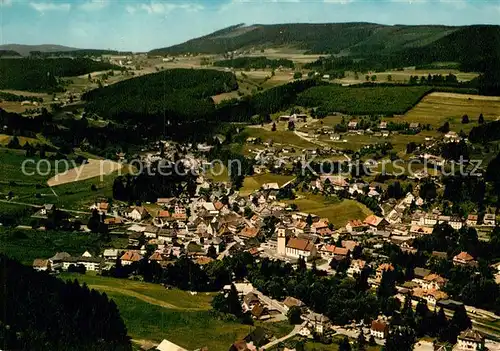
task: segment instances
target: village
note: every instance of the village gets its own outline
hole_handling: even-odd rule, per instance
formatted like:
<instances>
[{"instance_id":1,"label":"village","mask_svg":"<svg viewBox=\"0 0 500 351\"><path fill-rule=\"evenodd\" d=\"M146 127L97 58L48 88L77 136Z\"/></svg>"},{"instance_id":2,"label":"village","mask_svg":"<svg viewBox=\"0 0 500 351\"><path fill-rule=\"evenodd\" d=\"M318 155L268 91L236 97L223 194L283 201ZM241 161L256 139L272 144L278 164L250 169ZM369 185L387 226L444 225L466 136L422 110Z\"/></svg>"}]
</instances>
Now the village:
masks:
<instances>
[{"instance_id":1,"label":"village","mask_svg":"<svg viewBox=\"0 0 500 351\"><path fill-rule=\"evenodd\" d=\"M306 263L308 269L319 270L329 275L345 274L354 279L364 272L369 272L368 281L371 289L378 289L385 273L395 271L395 267L382 249L390 244L405 254L420 254L413 244L416 240L431 236L436 227L447 226L457 231L466 227L485 233L491 232L497 225L495 215L489 212L480 216L477 212L464 217L447 215L437 207L431 208L417 191L424 180L439 184L439 179L421 171L414 181L418 185L397 199L387 196L388 189L384 184L336 175L316 175L302 190L356 201L362 198L374 200L379 210L361 219L351 218L344 226L336 226L327 218L302 211L285 199L298 190L299 184L293 180L281 186L277 183L266 183L246 196L232 190L230 182L214 182L202 172L209 162L204 155L212 148L208 145L182 146L161 142L142 155L142 162L150 165L183 151L183 164L196 172L196 196L183 195L175 198L157 198L156 203L146 203L129 206L109 199L97 199L88 209L93 215L88 225L82 224L80 231L103 231L108 235L127 239L124 247L105 248L98 256L85 251L79 256L72 256L64 252L55 252L53 257L40 257L33 262L33 269L57 273L63 271L101 275L118 265L125 267L144 261L166 267L180 257L187 257L201 267L239 252L247 252L257 260L265 259L285 261L296 267L302 261ZM290 295L280 302L261 293L248 281L234 281L244 311L248 311L255 320L286 320L291 307L299 308L302 322L295 327L292 333L281 339L270 340L264 335L253 334L243 340L236 340L231 350L267 350L296 335L308 338L337 333L356 338L362 333L375 344L383 345L388 334L391 317L382 315L367 324L362 321L354 321L347 325L333 325L325 315L312 311L300 300ZM444 289L449 280L433 270L429 266L412 267L407 280L397 284L394 297L403 303L410 297L413 306L424 300L432 311L442 307L450 317L458 306L463 306L473 316L472 327L460 333L454 350L498 350L500 345L494 342L500 337L500 329L488 325L485 321L500 318L492 312L482 310L453 299ZM479 267L478 258L472 253L463 251L451 256L447 252L433 251L428 260L439 259L447 261L454 267ZM59 216L64 210L47 203L33 217L41 220L39 229L43 229L43 223ZM414 350L438 350L432 342L420 340ZM255 173L269 173L272 169L262 163L254 168ZM500 285L500 263L490 267L495 273L496 282ZM171 343L166 339L157 350L172 350ZM279 157L278 151L267 149L271 156ZM223 291L229 291L232 286L225 286ZM289 166L293 159L285 159Z\"/></svg>"}]
</instances>

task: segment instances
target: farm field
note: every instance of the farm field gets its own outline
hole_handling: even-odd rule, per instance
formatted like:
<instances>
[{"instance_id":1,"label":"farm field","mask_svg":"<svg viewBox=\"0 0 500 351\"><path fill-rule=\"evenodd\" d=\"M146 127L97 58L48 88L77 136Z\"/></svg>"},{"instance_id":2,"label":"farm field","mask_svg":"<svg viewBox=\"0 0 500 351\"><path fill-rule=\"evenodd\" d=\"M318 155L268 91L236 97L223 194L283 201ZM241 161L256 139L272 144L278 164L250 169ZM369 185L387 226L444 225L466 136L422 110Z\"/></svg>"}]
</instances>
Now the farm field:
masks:
<instances>
[{"instance_id":1,"label":"farm field","mask_svg":"<svg viewBox=\"0 0 500 351\"><path fill-rule=\"evenodd\" d=\"M410 110L402 117L394 118L399 121L417 122L423 124L430 124L434 127L439 127L447 120L450 124L450 128L458 132L462 129L467 133L477 122L478 117L482 112L486 121L496 120L500 115L500 97L495 97L475 95L434 92L423 98L415 107ZM470 120L470 124L461 124L463 114L468 114Z\"/></svg>"},{"instance_id":2,"label":"farm field","mask_svg":"<svg viewBox=\"0 0 500 351\"><path fill-rule=\"evenodd\" d=\"M121 169L122 165L119 163L108 160L101 160L89 159L87 163L79 167L76 167L62 173L58 173L48 180L47 183L50 187L90 179L96 177L101 177L112 173Z\"/></svg>"},{"instance_id":3,"label":"farm field","mask_svg":"<svg viewBox=\"0 0 500 351\"><path fill-rule=\"evenodd\" d=\"M289 176L269 173L264 173L266 174L261 174L255 175L248 177L246 177L243 183L243 186L240 191L240 194L244 196L249 194L261 188L262 185L268 183L277 183L280 187L294 178L293 176Z\"/></svg>"},{"instance_id":4,"label":"farm field","mask_svg":"<svg viewBox=\"0 0 500 351\"><path fill-rule=\"evenodd\" d=\"M195 295L177 289L167 290L160 285L88 275L62 274L61 279L76 279L92 288L105 292L110 298L114 300L127 327L129 335L135 341L148 341L159 342L166 339L188 349L197 349L206 345L209 350L227 350L234 341L242 338L253 330L255 326L243 325L235 321L221 319L210 311L210 304L213 294L200 293ZM266 323L256 322L256 326L262 326L279 337L287 334L292 328L286 322L274 323ZM166 307L170 305L176 308Z\"/></svg>"},{"instance_id":5,"label":"farm field","mask_svg":"<svg viewBox=\"0 0 500 351\"><path fill-rule=\"evenodd\" d=\"M373 214L367 207L353 200L329 200L320 195L306 194L305 195L299 194L298 199L286 201L290 204L294 203L297 205L299 211L314 213L322 218L328 218L330 222L334 224L336 228L346 225L349 220L356 219L364 220L368 215Z\"/></svg>"}]
</instances>

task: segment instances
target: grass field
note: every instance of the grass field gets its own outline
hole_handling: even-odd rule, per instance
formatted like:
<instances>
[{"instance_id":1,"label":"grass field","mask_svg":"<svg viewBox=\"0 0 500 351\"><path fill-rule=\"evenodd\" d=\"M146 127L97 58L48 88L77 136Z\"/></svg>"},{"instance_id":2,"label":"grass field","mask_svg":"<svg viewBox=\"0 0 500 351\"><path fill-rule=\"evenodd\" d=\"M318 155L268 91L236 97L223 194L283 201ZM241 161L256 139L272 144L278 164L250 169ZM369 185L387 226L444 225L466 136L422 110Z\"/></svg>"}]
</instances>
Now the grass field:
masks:
<instances>
[{"instance_id":1,"label":"grass field","mask_svg":"<svg viewBox=\"0 0 500 351\"><path fill-rule=\"evenodd\" d=\"M243 187L240 190L240 194L244 196L249 194L261 188L262 185L268 183L277 183L280 187L294 178L293 176L289 176L269 173L264 173L266 174L261 174L255 175L248 177L246 177L243 183Z\"/></svg>"},{"instance_id":2,"label":"grass field","mask_svg":"<svg viewBox=\"0 0 500 351\"><path fill-rule=\"evenodd\" d=\"M18 260L22 263L31 266L35 258L47 258L52 257L55 253L63 251L67 252L72 255L81 255L87 250L93 254L100 253L100 249L103 244L95 234L90 234L74 232L27 230L10 230L0 229L0 252L4 253ZM116 239L109 244L109 246L119 247L127 244L121 239Z\"/></svg>"},{"instance_id":3,"label":"grass field","mask_svg":"<svg viewBox=\"0 0 500 351\"><path fill-rule=\"evenodd\" d=\"M446 121L448 121L452 130L458 131L463 130L467 132L475 125L477 125L478 116L483 113L486 121L496 120L500 115L500 97L491 97L474 95L447 93L436 92L428 95L412 109L405 114L403 118L395 118L398 120L402 120L410 122L417 122L423 124L430 124L434 127L439 127ZM464 124L461 123L463 114L469 115L470 124Z\"/></svg>"},{"instance_id":4,"label":"grass field","mask_svg":"<svg viewBox=\"0 0 500 351\"><path fill-rule=\"evenodd\" d=\"M300 194L298 199L286 201L289 203L295 203L298 207L299 211L315 214L323 218L328 218L330 222L334 224L336 229L337 228L344 226L349 220L356 219L362 220L372 213L367 207L353 200L344 200L342 201L325 199L322 195L304 194Z\"/></svg>"},{"instance_id":5,"label":"grass field","mask_svg":"<svg viewBox=\"0 0 500 351\"><path fill-rule=\"evenodd\" d=\"M389 81L388 77L391 76L391 82L400 83L407 83L411 76L428 76L428 74L435 75L441 75L445 76L451 73L452 74L456 75L459 81L469 81L477 77L479 74L472 72L461 72L455 69L434 69L416 70L411 68L407 68L402 71L395 71L377 72L370 75L376 75L377 78L375 82L384 83ZM343 84L360 84L366 82L366 74L359 73L357 79L354 72L348 71L344 78L333 80L336 82Z\"/></svg>"},{"instance_id":6,"label":"grass field","mask_svg":"<svg viewBox=\"0 0 500 351\"><path fill-rule=\"evenodd\" d=\"M113 161L107 160L99 160L89 159L87 163L79 167L74 167L67 171L65 169L62 173L58 173L47 181L47 184L52 187L69 183L76 182L106 175L108 175L122 168L121 164Z\"/></svg>"},{"instance_id":7,"label":"grass field","mask_svg":"<svg viewBox=\"0 0 500 351\"><path fill-rule=\"evenodd\" d=\"M273 143L288 146L299 148L317 148L317 145L307 141L297 136L294 132L285 130L281 130L273 131L259 127L245 128L245 133L247 133L249 137L261 138L264 141L271 140Z\"/></svg>"},{"instance_id":8,"label":"grass field","mask_svg":"<svg viewBox=\"0 0 500 351\"><path fill-rule=\"evenodd\" d=\"M159 342L166 339L188 349L192 350L207 346L209 350L227 350L233 342L242 338L254 329L254 326L243 325L231 320L222 320L210 311L210 304L213 294L200 293L195 295L177 289L167 290L160 285L90 275L62 274L61 279L78 279L81 283L85 283L90 287L104 292L115 301L127 327L129 335L135 340ZM278 337L288 334L292 328L287 322L273 323L266 323L259 322L255 324L263 327Z\"/></svg>"}]
</instances>

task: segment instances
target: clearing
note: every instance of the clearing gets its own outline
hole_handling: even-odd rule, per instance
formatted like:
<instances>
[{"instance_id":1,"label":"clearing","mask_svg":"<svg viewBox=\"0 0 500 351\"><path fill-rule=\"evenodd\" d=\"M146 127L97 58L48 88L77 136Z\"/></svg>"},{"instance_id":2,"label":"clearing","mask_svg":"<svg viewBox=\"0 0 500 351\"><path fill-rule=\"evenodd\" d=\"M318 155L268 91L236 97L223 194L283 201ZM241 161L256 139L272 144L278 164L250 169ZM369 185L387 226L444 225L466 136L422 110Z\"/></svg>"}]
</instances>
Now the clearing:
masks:
<instances>
[{"instance_id":1,"label":"clearing","mask_svg":"<svg viewBox=\"0 0 500 351\"><path fill-rule=\"evenodd\" d=\"M64 172L57 174L46 182L50 187L54 186L80 181L110 174L114 172L122 169L123 165L119 163L113 161L107 160L103 160L89 159L87 163L79 167L76 167Z\"/></svg>"},{"instance_id":2,"label":"clearing","mask_svg":"<svg viewBox=\"0 0 500 351\"><path fill-rule=\"evenodd\" d=\"M247 177L244 179L243 186L240 190L240 195L244 196L248 195L255 191L260 189L263 184L270 183L277 183L280 187L295 178L292 176L283 175L268 173L260 174Z\"/></svg>"},{"instance_id":3,"label":"clearing","mask_svg":"<svg viewBox=\"0 0 500 351\"><path fill-rule=\"evenodd\" d=\"M320 216L322 218L328 218L330 222L334 224L335 228L338 228L346 225L349 220L358 219L363 220L372 213L366 206L353 200L328 199L320 195L306 194L300 194L297 199L286 201L291 204L293 203L298 206L298 210L303 212L310 213Z\"/></svg>"}]
</instances>

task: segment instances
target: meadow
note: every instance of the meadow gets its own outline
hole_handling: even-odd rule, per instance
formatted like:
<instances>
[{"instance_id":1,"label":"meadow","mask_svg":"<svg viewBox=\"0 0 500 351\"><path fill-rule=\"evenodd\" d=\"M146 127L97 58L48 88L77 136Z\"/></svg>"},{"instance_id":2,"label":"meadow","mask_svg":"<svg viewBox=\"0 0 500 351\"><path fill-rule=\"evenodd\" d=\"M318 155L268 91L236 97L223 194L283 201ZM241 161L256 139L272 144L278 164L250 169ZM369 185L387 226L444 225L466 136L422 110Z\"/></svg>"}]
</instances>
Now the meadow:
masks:
<instances>
[{"instance_id":1,"label":"meadow","mask_svg":"<svg viewBox=\"0 0 500 351\"><path fill-rule=\"evenodd\" d=\"M363 220L372 213L366 206L353 200L340 200L336 198L328 199L320 195L306 194L299 194L297 199L286 201L290 204L296 204L299 211L315 214L322 218L328 218L330 222L334 224L335 228L338 228L346 225L349 220L358 219Z\"/></svg>"},{"instance_id":2,"label":"meadow","mask_svg":"<svg viewBox=\"0 0 500 351\"><path fill-rule=\"evenodd\" d=\"M249 333L257 326L261 326L278 337L288 334L292 328L287 322L270 323L256 322L255 326L243 325L230 318L222 318L211 311L210 303L214 293L199 293L195 295L176 289L168 290L160 285L128 280L122 280L91 275L82 275L65 273L59 276L63 279L78 279L81 283L85 283L90 287L104 292L114 300L127 327L129 335L137 343L147 341L159 342L166 339L178 345L191 350L206 346L211 350L227 350L234 341L241 339Z\"/></svg>"},{"instance_id":3,"label":"meadow","mask_svg":"<svg viewBox=\"0 0 500 351\"><path fill-rule=\"evenodd\" d=\"M250 127L245 129L245 133L250 137L261 138L263 142L270 140L275 144L279 144L283 146L289 146L299 148L312 148L316 149L317 145L301 138L291 131L283 130L284 126L279 126L278 130L274 131L259 127ZM281 125L284 125L284 122L281 122Z\"/></svg>"},{"instance_id":4,"label":"meadow","mask_svg":"<svg viewBox=\"0 0 500 351\"><path fill-rule=\"evenodd\" d=\"M255 191L260 189L263 184L270 183L277 183L280 187L294 178L293 176L289 176L269 173L265 173L263 174L259 174L247 177L244 179L243 186L240 190L240 194L243 196L247 195Z\"/></svg>"}]
</instances>

